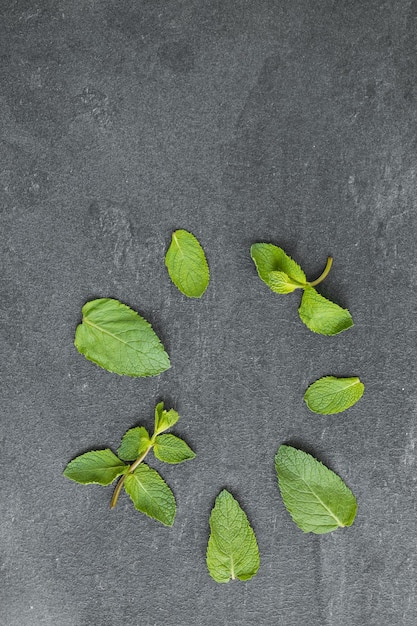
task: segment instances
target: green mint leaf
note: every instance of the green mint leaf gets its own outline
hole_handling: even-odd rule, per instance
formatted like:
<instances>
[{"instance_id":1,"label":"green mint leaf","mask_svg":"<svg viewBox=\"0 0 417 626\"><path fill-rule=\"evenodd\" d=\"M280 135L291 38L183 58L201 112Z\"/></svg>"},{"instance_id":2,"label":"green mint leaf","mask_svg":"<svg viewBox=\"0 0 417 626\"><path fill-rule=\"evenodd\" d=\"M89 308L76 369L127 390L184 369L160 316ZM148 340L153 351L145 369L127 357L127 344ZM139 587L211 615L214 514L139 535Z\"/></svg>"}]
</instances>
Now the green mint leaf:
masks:
<instances>
[{"instance_id":1,"label":"green mint leaf","mask_svg":"<svg viewBox=\"0 0 417 626\"><path fill-rule=\"evenodd\" d=\"M357 508L356 499L350 490L344 483L341 478L312 456L302 451L286 445L281 445L275 457L275 465L280 491L286 508L297 526L304 532L312 532L318 534L330 532L340 527L350 526L355 519Z\"/></svg>"},{"instance_id":2,"label":"green mint leaf","mask_svg":"<svg viewBox=\"0 0 417 626\"><path fill-rule=\"evenodd\" d=\"M75 345L79 352L87 358L108 371L133 377L157 375L171 367L169 358L156 334L149 323L126 305L114 299L103 298L87 302L82 309L83 317L82 323L76 328Z\"/></svg>"},{"instance_id":3,"label":"green mint leaf","mask_svg":"<svg viewBox=\"0 0 417 626\"><path fill-rule=\"evenodd\" d=\"M223 490L217 497L210 516L210 526L211 532L208 543L206 560L209 574L216 582L225 583L232 579L248 580L254 576L258 570L260 563L259 550L254 532L250 525L246 515L239 504L227 490Z\"/></svg>"},{"instance_id":4,"label":"green mint leaf","mask_svg":"<svg viewBox=\"0 0 417 626\"><path fill-rule=\"evenodd\" d=\"M176 510L176 505L174 496L171 490L156 470L151 468L144 463L141 463L134 472L127 474L125 478L124 485L126 491L132 500L136 509L167 526L173 526Z\"/></svg>"},{"instance_id":5,"label":"green mint leaf","mask_svg":"<svg viewBox=\"0 0 417 626\"><path fill-rule=\"evenodd\" d=\"M208 287L210 275L208 266L204 251L196 237L192 234L184 230L177 230L172 235L172 240L165 257L165 263L170 277L172 281L183 294L189 297L200 298Z\"/></svg>"},{"instance_id":6,"label":"green mint leaf","mask_svg":"<svg viewBox=\"0 0 417 626\"><path fill-rule=\"evenodd\" d=\"M256 243L251 246L251 257L255 264L259 277L274 291L281 293L288 293L297 288L303 288L306 284L306 277L304 272L299 265L280 248L272 244L266 243Z\"/></svg>"},{"instance_id":7,"label":"green mint leaf","mask_svg":"<svg viewBox=\"0 0 417 626\"><path fill-rule=\"evenodd\" d=\"M151 444L151 441L147 430L143 427L136 427L127 431L123 437L117 452L119 457L120 458L126 461L131 461L135 460L143 454L144 454Z\"/></svg>"},{"instance_id":8,"label":"green mint leaf","mask_svg":"<svg viewBox=\"0 0 417 626\"><path fill-rule=\"evenodd\" d=\"M358 377L342 378L338 378L331 376L326 376L312 383L305 392L304 399L309 409L314 412L326 415L338 413L343 411L354 405L362 396L364 392L364 386Z\"/></svg>"},{"instance_id":9,"label":"green mint leaf","mask_svg":"<svg viewBox=\"0 0 417 626\"><path fill-rule=\"evenodd\" d=\"M156 437L153 449L155 457L164 462L172 464L177 464L195 458L195 454L185 441L171 434L163 434Z\"/></svg>"},{"instance_id":10,"label":"green mint leaf","mask_svg":"<svg viewBox=\"0 0 417 626\"><path fill-rule=\"evenodd\" d=\"M180 416L173 408L168 411L164 409L164 404L165 403L161 402L156 405L155 410L155 418L154 437L164 431L167 430L177 423Z\"/></svg>"},{"instance_id":11,"label":"green mint leaf","mask_svg":"<svg viewBox=\"0 0 417 626\"><path fill-rule=\"evenodd\" d=\"M268 281L267 283L271 290L276 293L285 294L293 292L296 289L302 287L297 283L293 282L284 272L277 271L273 271L268 273Z\"/></svg>"},{"instance_id":12,"label":"green mint leaf","mask_svg":"<svg viewBox=\"0 0 417 626\"><path fill-rule=\"evenodd\" d=\"M321 295L312 287L307 286L304 290L299 311L299 315L301 319L308 328L314 332L325 335L335 335L353 326L353 321L349 311L332 302Z\"/></svg>"},{"instance_id":13,"label":"green mint leaf","mask_svg":"<svg viewBox=\"0 0 417 626\"><path fill-rule=\"evenodd\" d=\"M104 486L110 484L119 476L124 474L128 471L129 466L124 464L109 448L103 450L89 451L75 458L68 464L63 473L68 478L76 482L83 484L89 484L96 483Z\"/></svg>"}]
</instances>

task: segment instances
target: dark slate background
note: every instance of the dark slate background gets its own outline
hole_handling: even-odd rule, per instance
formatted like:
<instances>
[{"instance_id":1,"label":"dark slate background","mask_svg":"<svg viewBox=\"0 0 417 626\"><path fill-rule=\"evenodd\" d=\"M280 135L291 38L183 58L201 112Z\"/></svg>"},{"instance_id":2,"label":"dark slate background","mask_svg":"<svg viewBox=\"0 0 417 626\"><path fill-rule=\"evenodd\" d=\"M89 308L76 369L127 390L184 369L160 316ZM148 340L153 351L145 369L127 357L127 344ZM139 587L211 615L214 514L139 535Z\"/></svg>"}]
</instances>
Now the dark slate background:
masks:
<instances>
[{"instance_id":1,"label":"dark slate background","mask_svg":"<svg viewBox=\"0 0 417 626\"><path fill-rule=\"evenodd\" d=\"M0 175L2 251L0 314L2 394L1 465L1 626L229 625L391 626L417 624L416 573L416 326L417 56L417 0L53 0L2 0L0 27ZM67 461L89 448L117 447L123 433L135 424L152 425L154 404L162 399L182 415L176 430L198 453L194 461L160 470L175 492L179 510L172 530L136 512L125 495L110 512L111 488L76 485L61 476ZM79 356L72 343L83 303L95 297L115 297L132 306L154 325L171 357L172 369L157 378L137 380L110 374ZM359 507L354 526L324 536L304 535L292 522L278 494L273 457L283 441L307 449L340 474L357 496ZM356 326L336 337L315 336L298 319L299 294L276 296L258 279L248 249L255 240L281 244L315 279L331 254L335 266L320 291L350 309ZM250 518L260 545L261 569L252 581L217 585L204 566L209 514L216 495L225 486L234 493ZM187 299L170 283L163 260L173 229L190 229L204 245L211 270L211 284L201 301ZM317 417L305 407L302 396L309 383L326 374L360 376L367 388L363 400L344 414Z\"/></svg>"}]
</instances>

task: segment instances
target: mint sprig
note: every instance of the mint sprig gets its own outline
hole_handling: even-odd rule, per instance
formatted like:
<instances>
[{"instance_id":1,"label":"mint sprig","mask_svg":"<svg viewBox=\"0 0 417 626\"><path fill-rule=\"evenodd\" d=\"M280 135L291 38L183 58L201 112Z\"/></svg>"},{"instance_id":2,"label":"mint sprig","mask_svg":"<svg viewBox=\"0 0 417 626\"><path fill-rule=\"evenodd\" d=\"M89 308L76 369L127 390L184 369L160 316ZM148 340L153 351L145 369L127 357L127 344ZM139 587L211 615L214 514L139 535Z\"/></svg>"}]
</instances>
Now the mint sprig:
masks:
<instances>
[{"instance_id":1,"label":"mint sprig","mask_svg":"<svg viewBox=\"0 0 417 626\"><path fill-rule=\"evenodd\" d=\"M300 318L307 327L314 332L326 335L335 335L352 326L353 321L349 311L325 298L314 289L319 284L327 277L332 265L332 257L328 257L325 269L319 277L312 281L307 281L305 273L297 263L279 247L269 243L256 243L251 246L251 257L255 264L259 276L274 293L287 294L299 289L303 289L303 294L299 314Z\"/></svg>"},{"instance_id":2,"label":"mint sprig","mask_svg":"<svg viewBox=\"0 0 417 626\"><path fill-rule=\"evenodd\" d=\"M161 461L174 464L193 459L195 454L185 441L171 434L162 434L178 421L180 415L174 410L165 410L162 402L155 407L155 426L152 438L144 427L136 427L127 431L123 437L116 456L110 449L89 451L75 458L68 464L63 473L67 478L82 484L99 484L105 486L113 483L116 478L120 477L112 496L110 507L114 508L123 487L132 500L136 509L168 526L172 526L176 512L176 503L172 491L157 471L143 462L152 449L155 457ZM123 461L133 461L130 465Z\"/></svg>"}]
</instances>

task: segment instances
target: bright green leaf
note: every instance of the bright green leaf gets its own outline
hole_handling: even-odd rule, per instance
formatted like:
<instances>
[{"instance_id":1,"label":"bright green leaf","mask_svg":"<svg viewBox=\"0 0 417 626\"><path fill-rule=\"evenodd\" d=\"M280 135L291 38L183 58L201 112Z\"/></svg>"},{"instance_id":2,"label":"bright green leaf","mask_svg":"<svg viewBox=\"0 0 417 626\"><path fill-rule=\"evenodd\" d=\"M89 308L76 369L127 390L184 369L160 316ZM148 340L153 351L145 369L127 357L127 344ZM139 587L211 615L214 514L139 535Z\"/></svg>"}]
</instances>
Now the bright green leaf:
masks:
<instances>
[{"instance_id":1,"label":"bright green leaf","mask_svg":"<svg viewBox=\"0 0 417 626\"><path fill-rule=\"evenodd\" d=\"M306 284L306 277L304 272L299 265L280 248L272 244L266 243L256 243L251 246L251 257L255 264L259 277L274 291L278 293L288 293L297 288L303 288Z\"/></svg>"},{"instance_id":2,"label":"bright green leaf","mask_svg":"<svg viewBox=\"0 0 417 626\"><path fill-rule=\"evenodd\" d=\"M157 375L171 367L169 358L156 334L149 323L126 305L116 300L104 298L87 302L82 309L83 317L82 323L76 328L75 345L81 354L101 367L111 372L132 377Z\"/></svg>"},{"instance_id":3,"label":"bright green leaf","mask_svg":"<svg viewBox=\"0 0 417 626\"><path fill-rule=\"evenodd\" d=\"M89 451L75 458L68 464L63 473L68 478L76 482L83 484L88 484L97 483L104 486L110 484L119 476L126 473L130 466L124 464L109 448L103 450Z\"/></svg>"},{"instance_id":4,"label":"bright green leaf","mask_svg":"<svg viewBox=\"0 0 417 626\"><path fill-rule=\"evenodd\" d=\"M211 532L208 543L206 560L209 573L216 582L224 583L234 579L247 580L253 577L259 569L260 561L258 546L254 532L250 525L246 515L239 504L227 490L223 490L217 497L210 516L210 526Z\"/></svg>"},{"instance_id":5,"label":"bright green leaf","mask_svg":"<svg viewBox=\"0 0 417 626\"><path fill-rule=\"evenodd\" d=\"M165 403L161 402L156 405L155 410L155 419L154 436L159 434L164 431L172 427L179 419L179 415L173 408L168 411L164 409L164 404Z\"/></svg>"},{"instance_id":6,"label":"bright green leaf","mask_svg":"<svg viewBox=\"0 0 417 626\"><path fill-rule=\"evenodd\" d=\"M280 491L286 508L297 526L304 532L312 532L318 534L330 532L340 527L350 526L355 519L357 507L356 499L351 491L337 475L312 456L291 446L281 445L275 457L275 465Z\"/></svg>"},{"instance_id":7,"label":"bright green leaf","mask_svg":"<svg viewBox=\"0 0 417 626\"><path fill-rule=\"evenodd\" d=\"M171 434L163 434L156 437L153 450L156 458L164 462L175 464L192 459L196 456L195 454L185 441Z\"/></svg>"},{"instance_id":8,"label":"bright green leaf","mask_svg":"<svg viewBox=\"0 0 417 626\"><path fill-rule=\"evenodd\" d=\"M181 292L188 297L200 298L208 287L209 281L209 270L204 251L196 237L192 234L184 230L177 230L172 235L172 240L165 257L165 263L170 277L172 281Z\"/></svg>"},{"instance_id":9,"label":"bright green leaf","mask_svg":"<svg viewBox=\"0 0 417 626\"><path fill-rule=\"evenodd\" d=\"M174 496L171 490L156 470L151 468L142 462L132 473L127 473L124 483L125 490L131 498L136 509L168 526L173 526L176 510L176 505Z\"/></svg>"},{"instance_id":10,"label":"bright green leaf","mask_svg":"<svg viewBox=\"0 0 417 626\"><path fill-rule=\"evenodd\" d=\"M314 412L327 415L342 412L355 404L362 396L364 392L364 386L358 377L344 378L338 378L331 376L326 376L312 383L305 392L304 399L309 409Z\"/></svg>"},{"instance_id":11,"label":"bright green leaf","mask_svg":"<svg viewBox=\"0 0 417 626\"><path fill-rule=\"evenodd\" d=\"M127 431L123 437L120 446L117 451L120 458L127 461L131 461L135 460L145 452L151 443L149 435L147 431L144 427L136 427Z\"/></svg>"},{"instance_id":12,"label":"bright green leaf","mask_svg":"<svg viewBox=\"0 0 417 626\"><path fill-rule=\"evenodd\" d=\"M332 302L321 295L312 287L306 287L303 294L299 311L299 315L301 319L308 328L314 332L325 335L335 335L353 326L353 321L349 311Z\"/></svg>"}]
</instances>

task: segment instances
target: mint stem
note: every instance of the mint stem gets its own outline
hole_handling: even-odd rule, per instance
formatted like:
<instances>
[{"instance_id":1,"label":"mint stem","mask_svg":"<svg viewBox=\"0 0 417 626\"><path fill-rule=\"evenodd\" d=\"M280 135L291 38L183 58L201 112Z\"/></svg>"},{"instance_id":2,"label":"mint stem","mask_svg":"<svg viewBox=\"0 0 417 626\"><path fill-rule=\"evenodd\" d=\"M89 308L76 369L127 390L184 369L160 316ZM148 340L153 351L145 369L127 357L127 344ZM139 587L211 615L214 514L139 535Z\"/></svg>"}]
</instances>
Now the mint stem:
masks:
<instances>
[{"instance_id":1,"label":"mint stem","mask_svg":"<svg viewBox=\"0 0 417 626\"><path fill-rule=\"evenodd\" d=\"M142 455L135 460L129 468L128 472L126 474L122 475L117 484L114 491L110 504L110 508L113 509L116 505L119 495L124 483L125 478L128 473L132 473L145 458L152 447L151 444Z\"/></svg>"},{"instance_id":2,"label":"mint stem","mask_svg":"<svg viewBox=\"0 0 417 626\"><path fill-rule=\"evenodd\" d=\"M332 257L328 257L326 265L324 270L320 276L315 280L311 282L308 282L309 286L313 287L317 285L323 281L326 278L330 271L332 265L333 259Z\"/></svg>"}]
</instances>

